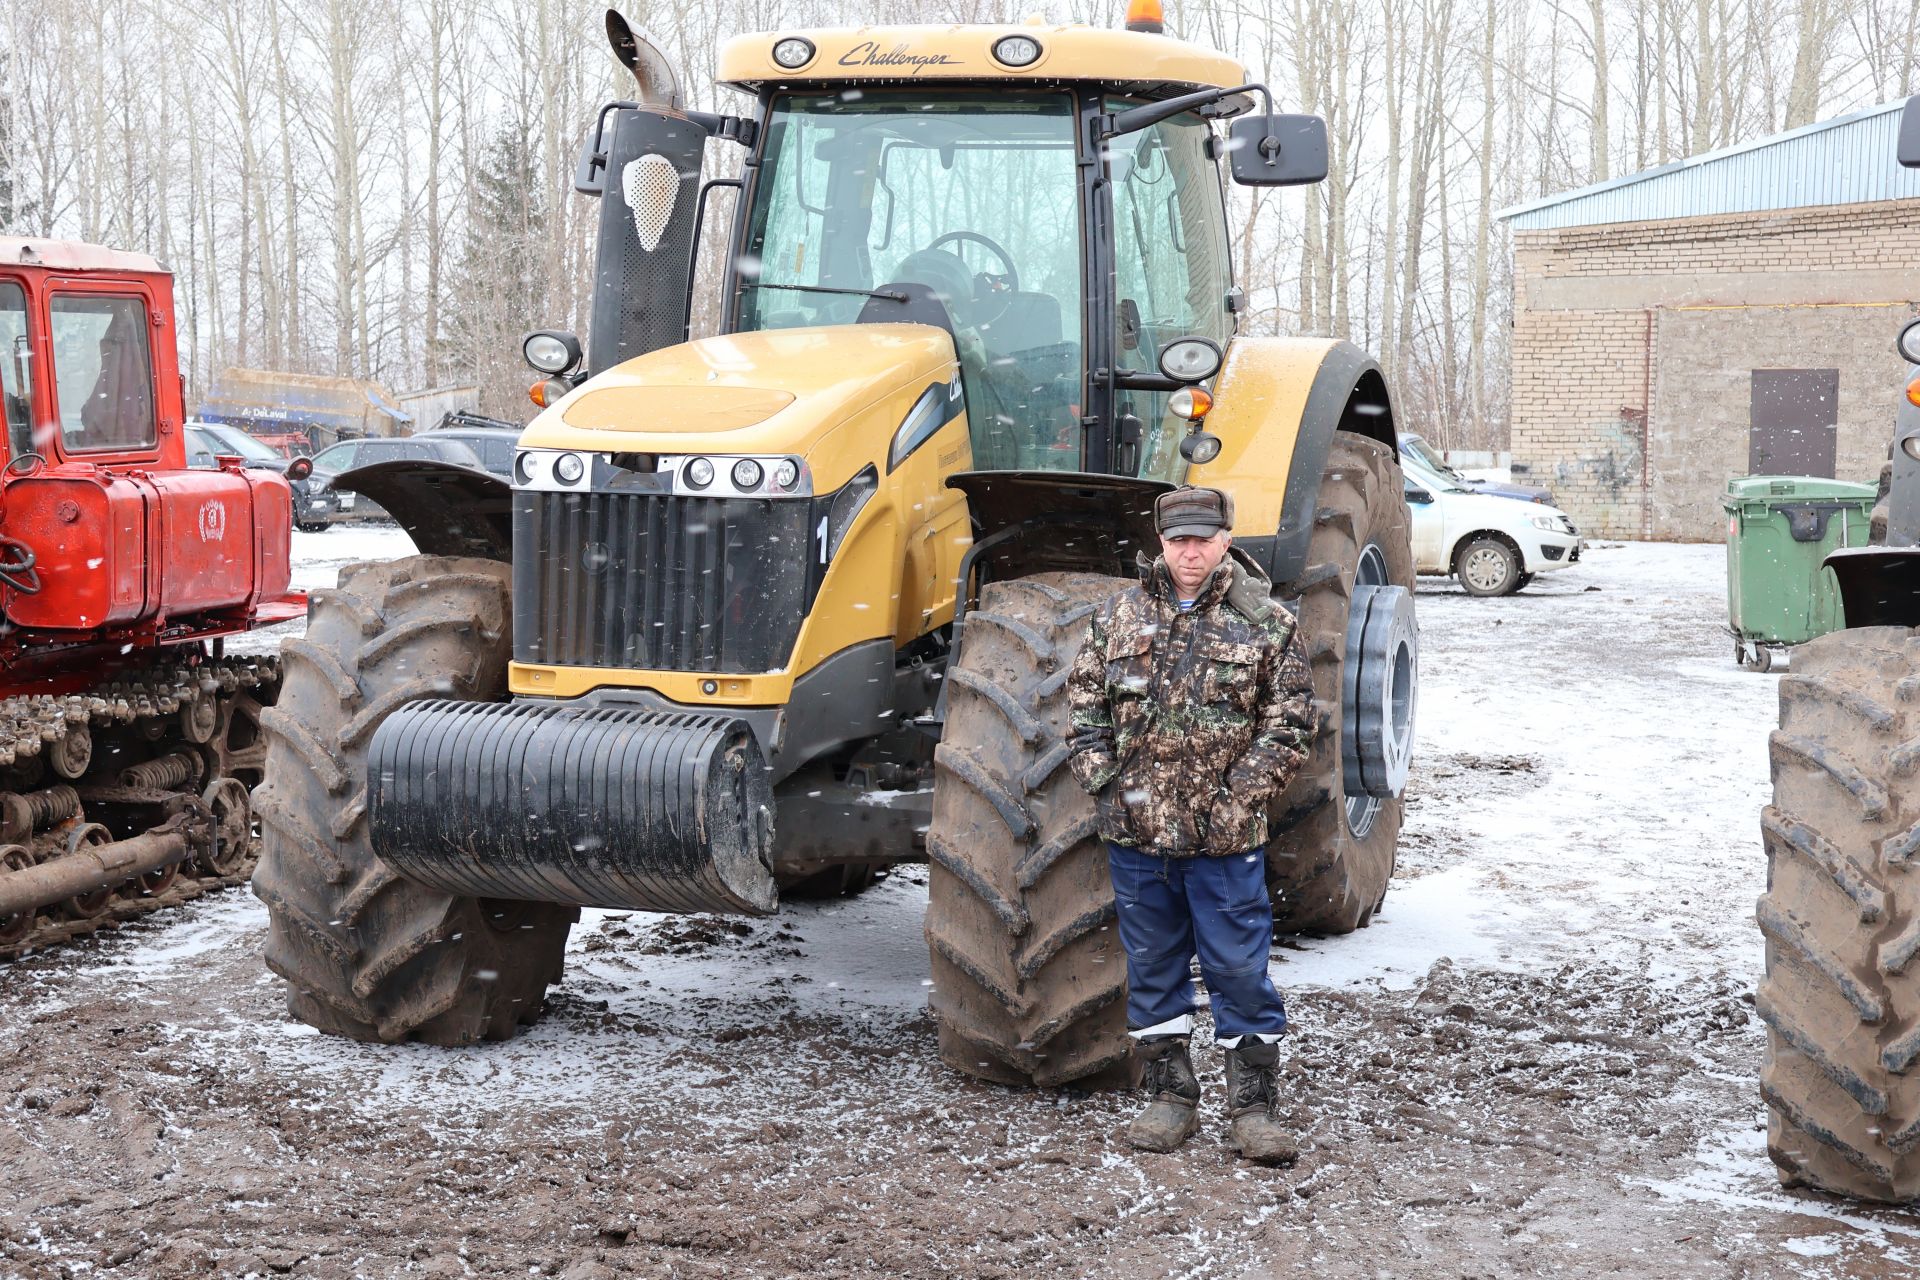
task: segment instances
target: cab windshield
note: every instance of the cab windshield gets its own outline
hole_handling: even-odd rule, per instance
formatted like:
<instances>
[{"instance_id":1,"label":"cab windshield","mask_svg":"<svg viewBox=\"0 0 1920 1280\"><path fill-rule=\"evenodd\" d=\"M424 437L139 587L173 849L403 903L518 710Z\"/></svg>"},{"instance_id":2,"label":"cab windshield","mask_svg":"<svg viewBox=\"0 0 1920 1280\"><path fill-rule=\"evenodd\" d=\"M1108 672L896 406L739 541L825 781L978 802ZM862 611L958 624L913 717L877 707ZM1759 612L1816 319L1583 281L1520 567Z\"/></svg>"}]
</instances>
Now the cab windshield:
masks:
<instances>
[{"instance_id":1,"label":"cab windshield","mask_svg":"<svg viewBox=\"0 0 1920 1280\"><path fill-rule=\"evenodd\" d=\"M965 390L976 469L1079 469L1081 440L1078 422L1082 361L1082 261L1072 99L1067 94L933 94L917 89L901 94L868 90L832 95L786 95L774 98L740 274L736 329L749 330L852 323L868 299L857 292L899 283L925 284L944 303L952 321Z\"/></svg>"}]
</instances>

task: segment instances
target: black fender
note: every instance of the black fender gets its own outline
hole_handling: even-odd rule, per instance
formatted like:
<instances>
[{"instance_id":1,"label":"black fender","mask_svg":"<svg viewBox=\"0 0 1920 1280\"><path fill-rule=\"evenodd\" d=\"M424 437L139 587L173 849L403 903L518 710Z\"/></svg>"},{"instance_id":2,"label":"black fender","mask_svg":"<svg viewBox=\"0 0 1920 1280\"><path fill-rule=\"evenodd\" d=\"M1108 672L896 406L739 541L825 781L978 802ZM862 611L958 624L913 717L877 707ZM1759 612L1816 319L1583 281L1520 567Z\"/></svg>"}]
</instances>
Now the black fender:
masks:
<instances>
[{"instance_id":1,"label":"black fender","mask_svg":"<svg viewBox=\"0 0 1920 1280\"><path fill-rule=\"evenodd\" d=\"M953 474L945 483L966 495L974 542L962 564L961 587L963 598L971 595L969 580L977 567L983 582L1052 571L1078 571L1133 577L1137 556L1144 552L1150 559L1160 552L1152 508L1157 495L1174 487L1166 482L1102 474L1048 471L973 471Z\"/></svg>"},{"instance_id":2,"label":"black fender","mask_svg":"<svg viewBox=\"0 0 1920 1280\"><path fill-rule=\"evenodd\" d=\"M1823 563L1834 572L1840 593L1845 628L1896 626L1911 627L1920 625L1920 547L1872 546L1839 549L1829 554Z\"/></svg>"},{"instance_id":3,"label":"black fender","mask_svg":"<svg viewBox=\"0 0 1920 1280\"><path fill-rule=\"evenodd\" d=\"M383 507L411 538L421 553L430 555L469 556L512 562L512 490L508 482L491 472L436 460L403 459L376 463L342 472L332 482L335 489L361 494Z\"/></svg>"},{"instance_id":4,"label":"black fender","mask_svg":"<svg viewBox=\"0 0 1920 1280\"><path fill-rule=\"evenodd\" d=\"M1397 434L1385 379L1377 363L1359 347L1342 341L1329 351L1316 372L1307 397L1289 465L1281 519L1263 564L1276 587L1295 582L1305 571L1321 480L1336 432L1347 431L1376 440L1397 453ZM1235 538L1239 542L1259 557L1258 538Z\"/></svg>"}]
</instances>

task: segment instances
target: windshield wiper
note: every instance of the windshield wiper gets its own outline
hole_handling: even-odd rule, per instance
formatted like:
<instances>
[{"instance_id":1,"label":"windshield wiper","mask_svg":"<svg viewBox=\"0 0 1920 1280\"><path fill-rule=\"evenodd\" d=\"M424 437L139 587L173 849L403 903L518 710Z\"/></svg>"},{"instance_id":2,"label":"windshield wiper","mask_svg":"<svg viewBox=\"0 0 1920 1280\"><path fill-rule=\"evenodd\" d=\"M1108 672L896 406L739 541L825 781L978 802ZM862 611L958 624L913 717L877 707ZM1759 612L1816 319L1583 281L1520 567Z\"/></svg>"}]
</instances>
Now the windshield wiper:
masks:
<instances>
[{"instance_id":1,"label":"windshield wiper","mask_svg":"<svg viewBox=\"0 0 1920 1280\"><path fill-rule=\"evenodd\" d=\"M909 301L908 295L896 291L874 290L822 286L807 284L749 283L742 286L743 289L768 289L813 292L837 295L857 296L882 299L902 303Z\"/></svg>"}]
</instances>

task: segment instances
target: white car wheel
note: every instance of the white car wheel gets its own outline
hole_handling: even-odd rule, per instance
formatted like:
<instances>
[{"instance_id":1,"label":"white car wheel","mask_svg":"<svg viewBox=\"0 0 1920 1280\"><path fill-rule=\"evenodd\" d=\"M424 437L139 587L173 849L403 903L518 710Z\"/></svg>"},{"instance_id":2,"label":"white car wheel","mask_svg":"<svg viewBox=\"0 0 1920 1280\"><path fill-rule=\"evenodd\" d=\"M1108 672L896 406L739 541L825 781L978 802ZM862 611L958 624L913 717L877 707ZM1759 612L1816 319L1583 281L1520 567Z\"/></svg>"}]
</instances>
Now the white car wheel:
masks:
<instances>
[{"instance_id":1,"label":"white car wheel","mask_svg":"<svg viewBox=\"0 0 1920 1280\"><path fill-rule=\"evenodd\" d=\"M1462 586L1469 594L1479 596L1497 596L1507 594L1516 589L1521 572L1518 556L1507 544L1497 538L1481 537L1471 542L1460 554L1457 564L1457 573Z\"/></svg>"}]
</instances>

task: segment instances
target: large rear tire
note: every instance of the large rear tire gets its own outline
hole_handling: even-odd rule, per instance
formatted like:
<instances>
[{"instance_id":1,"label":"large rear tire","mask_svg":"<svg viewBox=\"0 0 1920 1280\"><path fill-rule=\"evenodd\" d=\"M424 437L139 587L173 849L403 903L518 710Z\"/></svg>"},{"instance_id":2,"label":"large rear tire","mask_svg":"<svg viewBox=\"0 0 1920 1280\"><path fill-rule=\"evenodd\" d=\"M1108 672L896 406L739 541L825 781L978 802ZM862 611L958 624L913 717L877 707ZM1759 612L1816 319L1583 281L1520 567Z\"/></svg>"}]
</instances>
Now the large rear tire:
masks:
<instances>
[{"instance_id":1,"label":"large rear tire","mask_svg":"<svg viewBox=\"0 0 1920 1280\"><path fill-rule=\"evenodd\" d=\"M285 680L278 702L261 716L267 739L266 782L254 797L264 841L252 887L271 912L265 963L289 983L288 1008L294 1017L323 1031L360 1040L416 1040L447 1045L506 1038L539 1011L547 986L560 978L567 929L579 913L570 907L457 897L401 878L372 852L366 821L367 747L381 721L403 704L423 697L504 701L510 646L509 566L489 560L419 556L388 563L348 566L334 591L313 593L306 636L283 645Z\"/></svg>"},{"instance_id":2,"label":"large rear tire","mask_svg":"<svg viewBox=\"0 0 1920 1280\"><path fill-rule=\"evenodd\" d=\"M1912 781L1920 760L1920 631L1891 626L1833 632L1794 651L1793 673L1780 679L1780 727L1769 742L1775 798L1761 816L1769 883L1756 914L1766 942L1766 971L1755 1000L1758 1013L1770 1028L1760 1087L1769 1110L1768 1150L1783 1182L1879 1201L1902 1202L1920 1198L1920 1009L1920 790Z\"/></svg>"},{"instance_id":3,"label":"large rear tire","mask_svg":"<svg viewBox=\"0 0 1920 1280\"><path fill-rule=\"evenodd\" d=\"M1051 573L986 585L977 609L967 614L961 651L949 669L947 720L936 758L932 821L927 837L931 881L926 926L934 983L931 996L943 1061L963 1073L1007 1084L1098 1086L1131 1082L1132 1067L1125 1021L1126 963L1114 926L1114 900L1092 802L1066 767L1069 712L1065 683L1095 610L1127 581L1093 574Z\"/></svg>"},{"instance_id":4,"label":"large rear tire","mask_svg":"<svg viewBox=\"0 0 1920 1280\"><path fill-rule=\"evenodd\" d=\"M1305 571L1297 581L1276 586L1275 596L1300 599L1299 620L1312 674L1320 726L1307 763L1270 809L1268 872L1277 932L1343 934L1367 925L1383 899L1394 868L1404 805L1403 798L1348 797L1344 779L1342 705L1349 613L1356 581L1413 589L1415 576L1401 472L1395 451L1372 440L1345 431L1336 433L1321 480Z\"/></svg>"}]
</instances>

